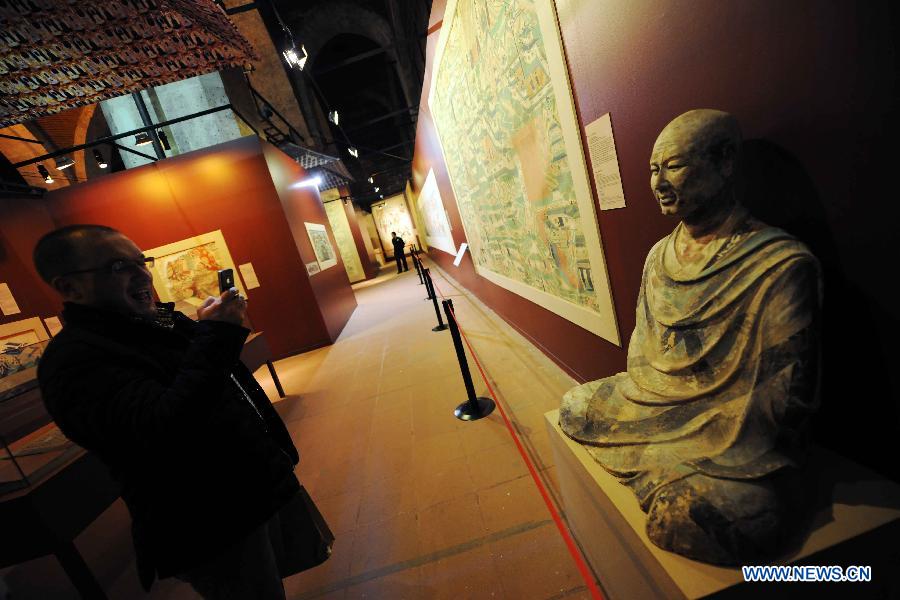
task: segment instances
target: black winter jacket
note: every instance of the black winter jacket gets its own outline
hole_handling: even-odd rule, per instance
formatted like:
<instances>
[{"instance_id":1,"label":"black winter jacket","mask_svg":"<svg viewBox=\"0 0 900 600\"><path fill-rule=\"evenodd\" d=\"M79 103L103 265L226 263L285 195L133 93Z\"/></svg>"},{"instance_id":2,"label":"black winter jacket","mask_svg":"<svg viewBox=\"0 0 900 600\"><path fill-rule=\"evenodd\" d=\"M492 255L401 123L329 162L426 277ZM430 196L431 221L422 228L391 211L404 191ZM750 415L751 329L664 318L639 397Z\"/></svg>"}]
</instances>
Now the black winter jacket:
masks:
<instances>
[{"instance_id":1,"label":"black winter jacket","mask_svg":"<svg viewBox=\"0 0 900 600\"><path fill-rule=\"evenodd\" d=\"M248 330L233 324L211 321L195 322L178 312L171 330L146 320L67 303L63 315L66 326L49 344L38 367L38 377L46 408L63 432L75 442L100 456L122 487L122 496L132 516L132 530L141 582L147 590L155 579L179 574L199 564L226 545L236 541L267 520L297 492L300 486L292 470L300 459L285 426L251 373L238 360Z\"/></svg>"}]
</instances>

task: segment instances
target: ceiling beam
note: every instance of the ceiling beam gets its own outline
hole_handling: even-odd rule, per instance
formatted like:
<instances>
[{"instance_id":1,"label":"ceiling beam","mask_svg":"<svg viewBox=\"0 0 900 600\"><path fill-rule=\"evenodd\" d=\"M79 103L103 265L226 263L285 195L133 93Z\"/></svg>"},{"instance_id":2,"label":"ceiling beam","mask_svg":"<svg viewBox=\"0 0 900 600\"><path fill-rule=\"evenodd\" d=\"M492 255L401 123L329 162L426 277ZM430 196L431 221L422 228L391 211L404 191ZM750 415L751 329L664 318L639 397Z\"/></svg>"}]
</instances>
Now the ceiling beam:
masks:
<instances>
[{"instance_id":1,"label":"ceiling beam","mask_svg":"<svg viewBox=\"0 0 900 600\"><path fill-rule=\"evenodd\" d=\"M314 67L315 74L319 75L334 71L355 63L388 51L415 43L419 43L421 39L427 37L427 33L418 36L412 39L397 39L396 43L367 51L350 57L335 63L330 64L320 68Z\"/></svg>"},{"instance_id":2,"label":"ceiling beam","mask_svg":"<svg viewBox=\"0 0 900 600\"><path fill-rule=\"evenodd\" d=\"M418 105L409 106L380 116L360 124L352 129L346 130L346 133L355 132L377 123L387 120L399 114L412 111L418 111Z\"/></svg>"}]
</instances>

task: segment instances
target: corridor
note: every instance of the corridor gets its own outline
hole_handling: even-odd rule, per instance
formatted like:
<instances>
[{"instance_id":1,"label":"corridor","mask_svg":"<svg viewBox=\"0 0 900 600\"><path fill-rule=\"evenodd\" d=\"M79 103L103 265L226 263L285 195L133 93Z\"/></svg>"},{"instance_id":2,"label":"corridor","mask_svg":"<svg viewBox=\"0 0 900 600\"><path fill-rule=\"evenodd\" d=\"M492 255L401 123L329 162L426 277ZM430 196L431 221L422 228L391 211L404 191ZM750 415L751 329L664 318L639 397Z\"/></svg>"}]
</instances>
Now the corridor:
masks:
<instances>
[{"instance_id":1,"label":"corridor","mask_svg":"<svg viewBox=\"0 0 900 600\"><path fill-rule=\"evenodd\" d=\"M288 397L276 403L301 454L298 474L336 535L333 555L324 565L284 580L289 600L380 598L386 599L493 598L525 599L590 598L587 589L498 411L480 421L462 422L453 417L453 409L466 398L449 331L431 332L437 318L414 269L399 276L387 268L377 279L354 286L359 305L336 344L276 362L276 368ZM559 501L543 414L557 407L563 393L577 383L468 292L432 265L432 274L439 293L453 300L458 318L479 357L495 391L552 497ZM120 499L79 537L76 544L112 599L140 597L125 508ZM10 585L27 583L32 598L70 598L74 592L52 556L18 566L5 574ZM189 586L172 579L156 583L149 598L170 600L196 598ZM265 367L256 373L271 399L278 398ZM470 366L478 395L489 395L470 355Z\"/></svg>"}]
</instances>

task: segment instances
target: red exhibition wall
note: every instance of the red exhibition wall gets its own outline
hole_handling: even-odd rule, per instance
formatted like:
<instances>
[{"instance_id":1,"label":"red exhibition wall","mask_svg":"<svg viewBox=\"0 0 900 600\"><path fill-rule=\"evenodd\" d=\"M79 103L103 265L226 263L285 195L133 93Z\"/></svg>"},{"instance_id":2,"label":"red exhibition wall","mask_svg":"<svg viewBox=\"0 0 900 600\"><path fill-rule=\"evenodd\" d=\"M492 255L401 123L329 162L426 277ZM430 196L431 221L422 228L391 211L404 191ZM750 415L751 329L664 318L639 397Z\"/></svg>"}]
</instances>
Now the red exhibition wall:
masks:
<instances>
[{"instance_id":1,"label":"red exhibition wall","mask_svg":"<svg viewBox=\"0 0 900 600\"><path fill-rule=\"evenodd\" d=\"M42 318L60 313L59 301L43 299L53 294L42 282L33 287L36 276L30 263L30 249L41 235L55 227L79 223L105 224L123 232L143 248L152 248L208 232L221 230L235 265L252 262L261 286L247 291L249 317L255 329L265 333L274 356L280 358L334 342L355 307L355 300L341 264L310 278L303 263L316 260L304 231L305 246L296 242L281 202L287 196L300 219L327 224L323 207L314 187L285 191L287 186L306 177L299 165L267 143L251 136L51 192L38 202L22 202L23 208L3 211L3 235L8 239L11 215L30 222L19 233L18 247L28 248L29 258L26 272L16 278L15 288L28 295L47 288L34 298L35 312ZM294 179L281 181L270 169L271 164L281 165L279 173ZM6 260L1 263L6 277ZM343 280L332 275L339 272Z\"/></svg>"},{"instance_id":2,"label":"red exhibition wall","mask_svg":"<svg viewBox=\"0 0 900 600\"><path fill-rule=\"evenodd\" d=\"M28 318L37 317L46 318L58 314L59 303L54 292L38 276L32 265L32 252L36 241L43 233L52 230L55 226L50 216L44 208L42 199L34 197L0 197L0 283L6 283L21 312L17 314L7 315L0 314L0 325Z\"/></svg>"},{"instance_id":3,"label":"red exhibition wall","mask_svg":"<svg viewBox=\"0 0 900 600\"><path fill-rule=\"evenodd\" d=\"M337 259L337 264L308 278L321 311L330 341L335 341L358 304L353 292L319 194L315 187L305 186L297 187L293 185L307 178L305 170L291 158L270 144L264 144L264 154L269 173L292 235L294 244L302 260L302 274L306 274L305 264L317 260L305 226L306 222L325 225ZM282 312L287 305L292 319L301 320L311 317L304 309L296 312L289 303L282 305Z\"/></svg>"},{"instance_id":4,"label":"red exhibition wall","mask_svg":"<svg viewBox=\"0 0 900 600\"><path fill-rule=\"evenodd\" d=\"M459 269L452 266L452 256L432 248L431 257L579 381L592 380L623 370L633 327L642 266L648 250L676 224L660 215L649 189L648 158L657 134L672 118L692 108L717 108L735 114L746 138L747 202L764 220L787 229L809 244L822 262L825 285L822 405L814 430L819 441L897 478L900 470L882 444L900 436L898 359L900 352L893 341L897 319L885 272L895 220L885 218L879 200L894 204L890 186L894 145L889 125L897 122L895 30L898 10L888 1L822 3L815 0L742 2L654 0L556 0L556 4L580 127L611 113L627 208L597 212L623 346L617 347L476 275L468 254ZM442 25L444 1L434 2L428 45L428 65L420 108L413 174L416 195L433 167L457 245L466 240L427 102L434 51Z\"/></svg>"}]
</instances>

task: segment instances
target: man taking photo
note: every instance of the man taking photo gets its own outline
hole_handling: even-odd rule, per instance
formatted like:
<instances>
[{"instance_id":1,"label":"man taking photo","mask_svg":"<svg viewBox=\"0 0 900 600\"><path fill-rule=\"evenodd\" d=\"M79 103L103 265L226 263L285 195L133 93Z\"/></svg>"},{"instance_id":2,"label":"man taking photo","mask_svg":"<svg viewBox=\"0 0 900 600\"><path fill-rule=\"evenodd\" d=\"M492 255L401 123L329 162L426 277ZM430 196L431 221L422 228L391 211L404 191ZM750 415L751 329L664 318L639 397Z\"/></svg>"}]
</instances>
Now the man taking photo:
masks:
<instances>
[{"instance_id":1,"label":"man taking photo","mask_svg":"<svg viewBox=\"0 0 900 600\"><path fill-rule=\"evenodd\" d=\"M300 486L292 470L300 459L287 430L254 377L238 359L249 331L241 326L248 302L234 288L205 301L198 310L198 322L152 301L152 258L145 257L132 241L114 229L96 225L74 225L46 234L34 248L34 262L39 275L63 298L65 327L49 344L37 370L41 391L49 413L67 437L100 457L120 484L123 498L129 510L141 584L148 590L154 579L175 576L190 583L204 598L285 598L277 563L277 512L296 496Z\"/></svg>"}]
</instances>

